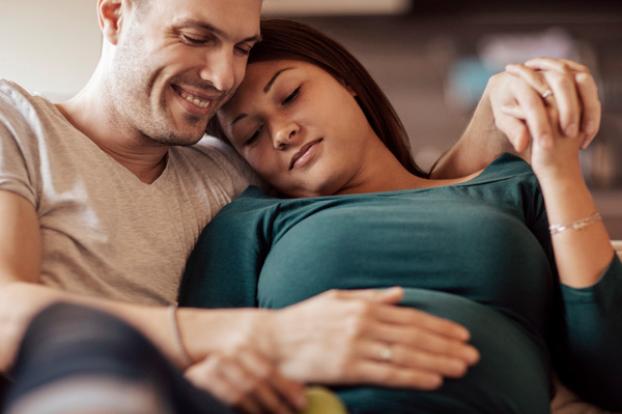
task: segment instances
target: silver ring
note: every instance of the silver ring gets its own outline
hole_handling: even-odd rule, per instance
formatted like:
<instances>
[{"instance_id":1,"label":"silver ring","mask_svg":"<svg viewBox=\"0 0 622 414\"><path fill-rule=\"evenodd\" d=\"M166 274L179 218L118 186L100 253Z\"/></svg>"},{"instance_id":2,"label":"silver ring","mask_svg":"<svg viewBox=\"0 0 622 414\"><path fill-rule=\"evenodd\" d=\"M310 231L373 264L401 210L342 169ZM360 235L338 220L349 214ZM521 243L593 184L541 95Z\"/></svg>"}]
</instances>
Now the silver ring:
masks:
<instances>
[{"instance_id":1,"label":"silver ring","mask_svg":"<svg viewBox=\"0 0 622 414\"><path fill-rule=\"evenodd\" d=\"M391 362L393 358L393 351L391 347L392 346L386 345L379 350L379 354L378 355L380 360L387 362Z\"/></svg>"},{"instance_id":2,"label":"silver ring","mask_svg":"<svg viewBox=\"0 0 622 414\"><path fill-rule=\"evenodd\" d=\"M541 96L544 100L545 99L553 95L553 92L549 89L548 89L542 93Z\"/></svg>"}]
</instances>

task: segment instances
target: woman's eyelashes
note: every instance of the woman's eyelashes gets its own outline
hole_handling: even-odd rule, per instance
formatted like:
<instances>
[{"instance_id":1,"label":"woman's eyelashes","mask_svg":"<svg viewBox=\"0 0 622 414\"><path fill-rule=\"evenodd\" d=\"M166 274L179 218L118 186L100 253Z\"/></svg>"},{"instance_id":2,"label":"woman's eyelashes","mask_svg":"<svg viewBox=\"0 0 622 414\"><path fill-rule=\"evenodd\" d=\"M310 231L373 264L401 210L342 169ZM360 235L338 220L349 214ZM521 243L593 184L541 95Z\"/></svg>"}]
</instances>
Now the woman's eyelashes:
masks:
<instances>
[{"instance_id":1,"label":"woman's eyelashes","mask_svg":"<svg viewBox=\"0 0 622 414\"><path fill-rule=\"evenodd\" d=\"M282 101L282 105L284 106L289 104L295 100L298 96L300 92L301 88L302 87L298 87Z\"/></svg>"},{"instance_id":2,"label":"woman's eyelashes","mask_svg":"<svg viewBox=\"0 0 622 414\"><path fill-rule=\"evenodd\" d=\"M244 146L248 146L253 144L260 137L262 130L263 132L264 125L262 125L255 130L251 136L246 139L243 143ZM282 106L286 106L290 104L295 101L295 100L299 95L301 90L300 86L297 88L284 99L281 103Z\"/></svg>"},{"instance_id":3,"label":"woman's eyelashes","mask_svg":"<svg viewBox=\"0 0 622 414\"><path fill-rule=\"evenodd\" d=\"M243 145L246 146L252 145L259 137L263 129L263 125L260 126L260 127L255 130L251 136L244 141Z\"/></svg>"}]
</instances>

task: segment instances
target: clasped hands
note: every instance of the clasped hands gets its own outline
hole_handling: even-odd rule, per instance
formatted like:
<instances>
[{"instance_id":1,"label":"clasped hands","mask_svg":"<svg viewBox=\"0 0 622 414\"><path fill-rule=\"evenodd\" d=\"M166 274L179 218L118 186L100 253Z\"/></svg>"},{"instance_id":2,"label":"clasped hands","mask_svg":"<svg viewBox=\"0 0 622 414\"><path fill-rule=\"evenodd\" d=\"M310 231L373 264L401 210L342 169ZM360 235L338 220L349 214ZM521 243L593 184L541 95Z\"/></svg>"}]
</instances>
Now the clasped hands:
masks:
<instances>
[{"instance_id":1,"label":"clasped hands","mask_svg":"<svg viewBox=\"0 0 622 414\"><path fill-rule=\"evenodd\" d=\"M490 100L495 126L506 135L508 140L517 152L522 154L530 162L535 173L541 179L545 176L563 174L571 169L573 173L579 171L579 151L586 148L594 139L600 127L601 117L601 106L598 96L596 82L587 67L572 61L563 59L536 58L522 64L508 65L505 72L493 76L489 82L486 94Z\"/></svg>"},{"instance_id":2,"label":"clasped hands","mask_svg":"<svg viewBox=\"0 0 622 414\"><path fill-rule=\"evenodd\" d=\"M477 350L468 344L469 332L460 325L411 308L395 306L404 294L400 288L382 290L330 291L283 310L266 312L251 329L244 328L239 341L227 350L209 355L189 368L185 374L194 384L209 391L217 397L245 413L294 413L305 407L304 384L315 383L336 385L355 384L369 384L430 390L440 387L444 378L460 378L480 358ZM489 80L483 99L489 99L491 114L474 114L475 117L493 116L495 127L505 135L510 146L530 160L536 175L555 174L568 168L578 169L578 152L591 143L600 127L601 108L594 79L585 66L563 59L538 58L519 65L511 65Z\"/></svg>"}]
</instances>

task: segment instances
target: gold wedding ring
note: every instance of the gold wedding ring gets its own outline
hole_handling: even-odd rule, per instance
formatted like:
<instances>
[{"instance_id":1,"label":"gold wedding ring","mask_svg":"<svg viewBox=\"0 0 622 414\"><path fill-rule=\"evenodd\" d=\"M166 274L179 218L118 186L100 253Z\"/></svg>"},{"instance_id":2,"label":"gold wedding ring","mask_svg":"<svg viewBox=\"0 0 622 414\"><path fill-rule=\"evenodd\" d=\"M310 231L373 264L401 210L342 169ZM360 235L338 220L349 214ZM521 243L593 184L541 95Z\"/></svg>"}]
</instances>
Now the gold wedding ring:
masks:
<instances>
[{"instance_id":1,"label":"gold wedding ring","mask_svg":"<svg viewBox=\"0 0 622 414\"><path fill-rule=\"evenodd\" d=\"M549 89L548 89L542 93L541 96L544 100L545 99L553 95L553 92Z\"/></svg>"}]
</instances>

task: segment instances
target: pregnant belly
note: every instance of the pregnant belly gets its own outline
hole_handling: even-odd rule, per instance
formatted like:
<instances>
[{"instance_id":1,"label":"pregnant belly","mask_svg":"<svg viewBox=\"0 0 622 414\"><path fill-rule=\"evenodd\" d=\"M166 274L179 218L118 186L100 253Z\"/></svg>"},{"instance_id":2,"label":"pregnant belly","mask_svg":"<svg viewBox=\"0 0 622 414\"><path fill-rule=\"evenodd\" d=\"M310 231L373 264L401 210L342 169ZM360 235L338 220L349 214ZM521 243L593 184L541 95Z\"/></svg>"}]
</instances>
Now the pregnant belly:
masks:
<instances>
[{"instance_id":1,"label":"pregnant belly","mask_svg":"<svg viewBox=\"0 0 622 414\"><path fill-rule=\"evenodd\" d=\"M446 380L441 389L432 392L374 387L351 387L335 389L347 406L351 414L376 413L479 413L503 414L508 413L538 414L549 412L549 369L544 344L519 325L493 309L456 295L420 289L407 289L403 304L461 323L471 332L471 343L480 351L481 359L462 379Z\"/></svg>"}]
</instances>

